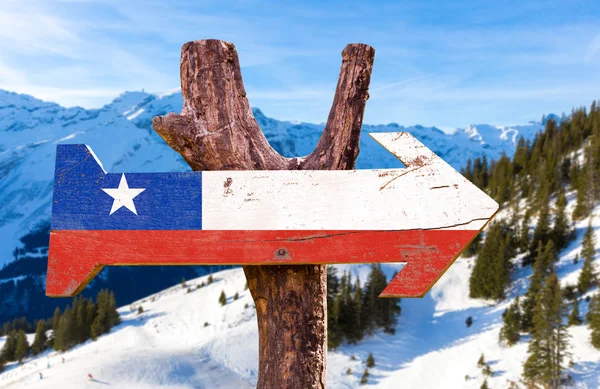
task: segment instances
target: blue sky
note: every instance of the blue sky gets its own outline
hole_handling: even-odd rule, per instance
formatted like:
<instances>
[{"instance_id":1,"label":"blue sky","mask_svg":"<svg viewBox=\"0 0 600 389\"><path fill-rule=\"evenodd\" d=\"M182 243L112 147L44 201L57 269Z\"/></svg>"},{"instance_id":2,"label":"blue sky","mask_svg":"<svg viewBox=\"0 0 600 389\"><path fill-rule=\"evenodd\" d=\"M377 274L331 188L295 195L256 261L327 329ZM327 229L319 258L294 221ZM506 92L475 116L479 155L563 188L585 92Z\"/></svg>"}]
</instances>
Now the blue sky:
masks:
<instances>
[{"instance_id":1,"label":"blue sky","mask_svg":"<svg viewBox=\"0 0 600 389\"><path fill-rule=\"evenodd\" d=\"M368 43L377 50L364 122L434 125L445 130L477 123L516 124L538 119L545 112L561 113L600 98L600 1L511 1L281 1L99 0L0 0L0 88L29 94L67 106L101 107L126 90L166 91L179 87L179 57L182 44L195 39L217 38L233 42L239 53L245 85L252 105L274 118L318 123L326 120L336 85L342 50L347 43Z\"/></svg>"}]
</instances>

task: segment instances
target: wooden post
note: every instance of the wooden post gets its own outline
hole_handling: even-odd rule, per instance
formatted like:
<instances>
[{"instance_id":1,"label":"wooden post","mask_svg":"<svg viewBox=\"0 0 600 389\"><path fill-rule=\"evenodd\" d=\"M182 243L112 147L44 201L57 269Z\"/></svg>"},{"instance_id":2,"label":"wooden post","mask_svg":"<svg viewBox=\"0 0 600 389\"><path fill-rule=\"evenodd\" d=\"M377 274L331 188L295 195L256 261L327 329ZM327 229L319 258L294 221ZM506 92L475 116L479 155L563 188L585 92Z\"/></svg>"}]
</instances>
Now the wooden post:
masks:
<instances>
[{"instance_id":1,"label":"wooden post","mask_svg":"<svg viewBox=\"0 0 600 389\"><path fill-rule=\"evenodd\" d=\"M280 155L270 146L252 114L243 84L238 56L233 44L218 40L200 40L183 44L180 67L183 102L181 114L171 113L153 118L153 127L173 149L180 153L194 170L336 170L353 169L359 150L359 139L374 57L374 48L363 44L350 44L342 51L342 65L334 99L325 129L314 151L305 158L286 158ZM326 389L327 320L326 291L326 265L276 265L270 266L243 266L249 288L256 305L259 334L259 362L258 389Z\"/></svg>"}]
</instances>

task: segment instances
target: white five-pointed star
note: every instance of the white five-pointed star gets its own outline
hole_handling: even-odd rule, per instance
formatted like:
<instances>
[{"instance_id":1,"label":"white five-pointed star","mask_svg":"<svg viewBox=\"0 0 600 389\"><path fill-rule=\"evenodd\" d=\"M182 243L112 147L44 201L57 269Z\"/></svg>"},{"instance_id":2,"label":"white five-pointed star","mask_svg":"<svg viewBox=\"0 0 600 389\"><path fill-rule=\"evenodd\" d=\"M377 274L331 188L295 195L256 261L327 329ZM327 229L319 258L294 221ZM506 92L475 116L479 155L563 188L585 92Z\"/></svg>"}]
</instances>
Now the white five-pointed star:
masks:
<instances>
[{"instance_id":1,"label":"white five-pointed star","mask_svg":"<svg viewBox=\"0 0 600 389\"><path fill-rule=\"evenodd\" d=\"M122 176L118 188L103 188L101 189L114 199L110 214L111 215L120 208L124 206L132 212L137 215L137 212L133 200L133 199L146 189L144 188L129 188L124 173Z\"/></svg>"}]
</instances>

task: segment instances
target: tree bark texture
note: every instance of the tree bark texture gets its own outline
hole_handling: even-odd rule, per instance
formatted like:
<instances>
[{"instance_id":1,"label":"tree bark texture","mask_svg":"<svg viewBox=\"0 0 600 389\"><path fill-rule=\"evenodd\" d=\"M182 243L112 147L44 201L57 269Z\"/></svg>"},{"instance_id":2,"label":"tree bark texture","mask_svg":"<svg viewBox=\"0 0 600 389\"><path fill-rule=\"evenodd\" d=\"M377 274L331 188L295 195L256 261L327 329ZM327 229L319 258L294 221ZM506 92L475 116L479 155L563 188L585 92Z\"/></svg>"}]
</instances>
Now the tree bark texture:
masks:
<instances>
[{"instance_id":1,"label":"tree bark texture","mask_svg":"<svg viewBox=\"0 0 600 389\"><path fill-rule=\"evenodd\" d=\"M359 150L359 139L374 57L374 48L363 44L348 44L342 53L342 65L334 99L325 129L314 151L304 158L286 158L277 153L269 144L253 116L243 84L238 56L233 44L218 40L200 40L186 43L182 48L180 69L183 106L180 114L171 113L153 118L153 127L170 146L182 155L193 170L334 170L353 169ZM274 265L270 266L243 266L249 288L256 306L259 335L259 354L258 389L324 389L326 385L327 330L326 283L326 265Z\"/></svg>"}]
</instances>

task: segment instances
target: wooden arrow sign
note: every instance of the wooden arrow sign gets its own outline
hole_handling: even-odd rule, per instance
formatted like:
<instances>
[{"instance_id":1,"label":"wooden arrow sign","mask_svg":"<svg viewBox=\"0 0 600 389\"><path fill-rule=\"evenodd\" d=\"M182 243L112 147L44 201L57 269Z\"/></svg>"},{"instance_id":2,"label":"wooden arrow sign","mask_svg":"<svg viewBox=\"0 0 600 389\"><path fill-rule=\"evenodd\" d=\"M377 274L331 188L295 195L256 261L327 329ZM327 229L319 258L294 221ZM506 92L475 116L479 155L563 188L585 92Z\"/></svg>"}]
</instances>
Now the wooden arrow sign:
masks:
<instances>
[{"instance_id":1,"label":"wooden arrow sign","mask_svg":"<svg viewBox=\"0 0 600 389\"><path fill-rule=\"evenodd\" d=\"M90 148L85 145L58 145L54 186L46 292L48 296L76 296L105 265L182 265L233 264L256 265L284 264L404 262L405 266L379 297L422 297L498 211L498 204L408 133L396 133L375 133L369 134L405 164L407 168L340 171L217 171L174 173L106 173Z\"/></svg>"}]
</instances>

